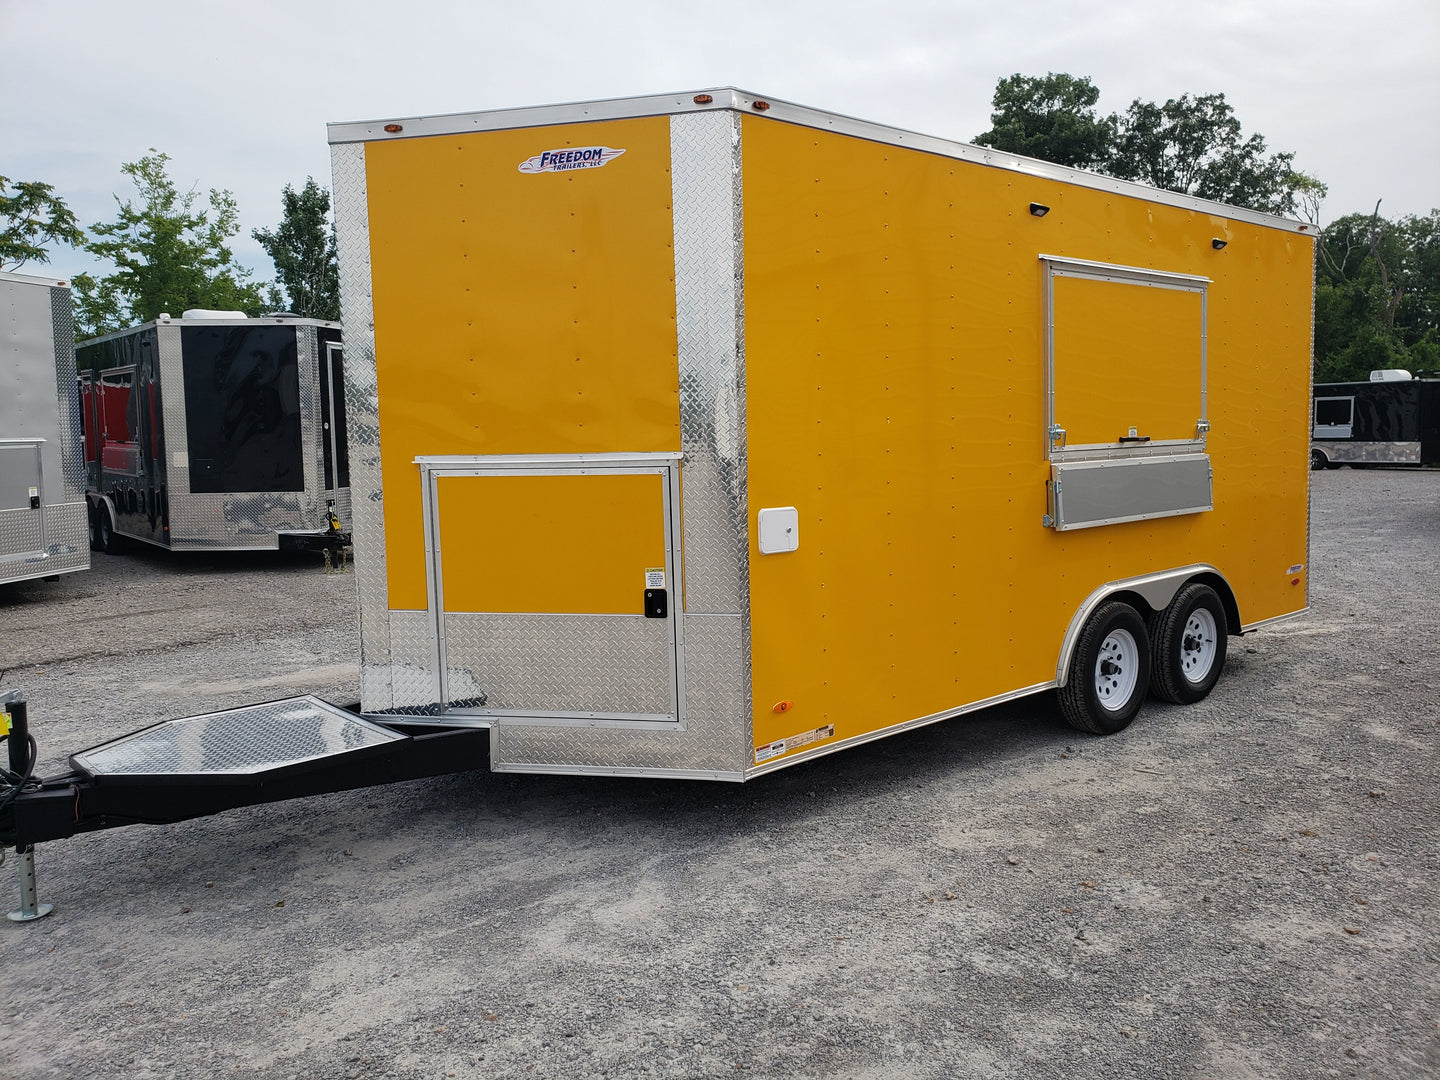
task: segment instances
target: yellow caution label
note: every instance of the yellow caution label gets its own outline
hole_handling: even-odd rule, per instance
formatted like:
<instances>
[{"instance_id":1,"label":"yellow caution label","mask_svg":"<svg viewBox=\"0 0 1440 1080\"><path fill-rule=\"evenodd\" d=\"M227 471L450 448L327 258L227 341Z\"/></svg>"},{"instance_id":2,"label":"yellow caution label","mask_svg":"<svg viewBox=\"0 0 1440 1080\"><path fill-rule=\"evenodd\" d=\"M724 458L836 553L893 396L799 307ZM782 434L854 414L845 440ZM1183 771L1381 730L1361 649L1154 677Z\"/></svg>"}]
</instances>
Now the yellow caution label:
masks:
<instances>
[{"instance_id":1,"label":"yellow caution label","mask_svg":"<svg viewBox=\"0 0 1440 1080\"><path fill-rule=\"evenodd\" d=\"M11 722L8 710L0 707L0 737L8 736L11 730Z\"/></svg>"}]
</instances>

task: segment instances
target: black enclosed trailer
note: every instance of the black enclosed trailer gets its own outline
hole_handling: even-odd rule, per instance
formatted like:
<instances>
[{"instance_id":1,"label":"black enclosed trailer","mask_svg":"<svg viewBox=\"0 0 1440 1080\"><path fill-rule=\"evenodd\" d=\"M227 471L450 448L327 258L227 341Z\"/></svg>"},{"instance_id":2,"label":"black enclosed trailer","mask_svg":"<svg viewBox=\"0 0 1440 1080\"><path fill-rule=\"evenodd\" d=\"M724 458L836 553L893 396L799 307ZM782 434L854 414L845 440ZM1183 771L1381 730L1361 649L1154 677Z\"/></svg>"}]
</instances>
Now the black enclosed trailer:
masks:
<instances>
[{"instance_id":1,"label":"black enclosed trailer","mask_svg":"<svg viewBox=\"0 0 1440 1080\"><path fill-rule=\"evenodd\" d=\"M1314 468L1334 467L1343 464L1368 465L1440 465L1440 378L1412 378L1405 372L1372 372L1371 381L1315 384L1314 391L1311 458Z\"/></svg>"},{"instance_id":2,"label":"black enclosed trailer","mask_svg":"<svg viewBox=\"0 0 1440 1080\"><path fill-rule=\"evenodd\" d=\"M79 344L77 354L87 447L87 499L94 547L114 551L121 536L178 550L338 546L349 540L350 502L340 326L335 323L292 317L247 318L237 313L189 312L178 320L162 314L156 321Z\"/></svg>"}]
</instances>

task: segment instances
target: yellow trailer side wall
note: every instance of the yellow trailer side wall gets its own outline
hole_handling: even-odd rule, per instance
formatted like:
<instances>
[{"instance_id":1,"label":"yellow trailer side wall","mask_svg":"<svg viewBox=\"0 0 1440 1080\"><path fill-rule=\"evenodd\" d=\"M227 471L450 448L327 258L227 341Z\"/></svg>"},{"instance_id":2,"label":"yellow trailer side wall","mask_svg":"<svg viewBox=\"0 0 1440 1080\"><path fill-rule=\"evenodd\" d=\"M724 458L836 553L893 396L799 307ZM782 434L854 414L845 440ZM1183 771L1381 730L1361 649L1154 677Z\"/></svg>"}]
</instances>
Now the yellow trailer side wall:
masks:
<instances>
[{"instance_id":1,"label":"yellow trailer side wall","mask_svg":"<svg viewBox=\"0 0 1440 1080\"><path fill-rule=\"evenodd\" d=\"M1289 568L1306 561L1312 240L1302 235L756 117L746 117L742 129L754 737L757 746L834 724L833 742L1051 681L1066 626L1088 593L1107 581L1199 562L1213 563L1233 585L1246 624L1304 608L1307 584ZM1041 253L1208 277L1208 395L1214 512L1057 533L1040 524L1047 510ZM754 541L753 514L762 507L793 505L800 511L798 551L761 556ZM1027 212L1032 200L1052 207L1043 219Z\"/></svg>"},{"instance_id":2,"label":"yellow trailer side wall","mask_svg":"<svg viewBox=\"0 0 1440 1080\"><path fill-rule=\"evenodd\" d=\"M389 598L392 610L427 607L418 455L675 451L680 445L668 117L657 117L375 142L365 146L369 213L372 270ZM547 150L600 145L626 151L602 168L522 175L520 163ZM446 507L446 531L473 538L479 560L497 525L486 506L459 502Z\"/></svg>"}]
</instances>

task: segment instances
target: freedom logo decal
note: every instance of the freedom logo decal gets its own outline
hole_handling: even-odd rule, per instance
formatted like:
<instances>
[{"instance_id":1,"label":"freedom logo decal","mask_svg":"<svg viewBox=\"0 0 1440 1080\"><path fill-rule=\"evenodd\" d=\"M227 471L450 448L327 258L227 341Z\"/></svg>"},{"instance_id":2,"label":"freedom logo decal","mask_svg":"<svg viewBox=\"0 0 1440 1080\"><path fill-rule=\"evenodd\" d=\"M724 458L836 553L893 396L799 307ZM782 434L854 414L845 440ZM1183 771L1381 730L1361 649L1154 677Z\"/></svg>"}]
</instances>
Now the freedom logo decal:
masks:
<instances>
[{"instance_id":1,"label":"freedom logo decal","mask_svg":"<svg viewBox=\"0 0 1440 1080\"><path fill-rule=\"evenodd\" d=\"M617 149L602 146L567 148L549 150L527 159L519 164L518 171L525 174L567 171L602 167L626 152L625 148Z\"/></svg>"}]
</instances>

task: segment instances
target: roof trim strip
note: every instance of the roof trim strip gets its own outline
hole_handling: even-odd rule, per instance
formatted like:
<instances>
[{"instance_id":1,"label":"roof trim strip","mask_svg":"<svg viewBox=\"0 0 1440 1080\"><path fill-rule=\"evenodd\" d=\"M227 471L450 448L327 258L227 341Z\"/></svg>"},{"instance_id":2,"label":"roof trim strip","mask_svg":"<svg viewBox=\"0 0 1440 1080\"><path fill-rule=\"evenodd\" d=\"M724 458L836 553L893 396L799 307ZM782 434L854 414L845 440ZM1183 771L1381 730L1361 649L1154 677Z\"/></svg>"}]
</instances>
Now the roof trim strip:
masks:
<instances>
[{"instance_id":1,"label":"roof trim strip","mask_svg":"<svg viewBox=\"0 0 1440 1080\"><path fill-rule=\"evenodd\" d=\"M1315 225L1000 151L819 110L733 88L714 88L680 93L484 111L327 124L327 134L330 145L666 115L727 109L902 147L1043 179L1063 182L1226 219L1313 236L1319 232ZM696 104L695 97L709 96L711 103ZM397 132L386 132L386 126L397 126ZM755 102L763 102L768 107L756 109Z\"/></svg>"}]
</instances>

